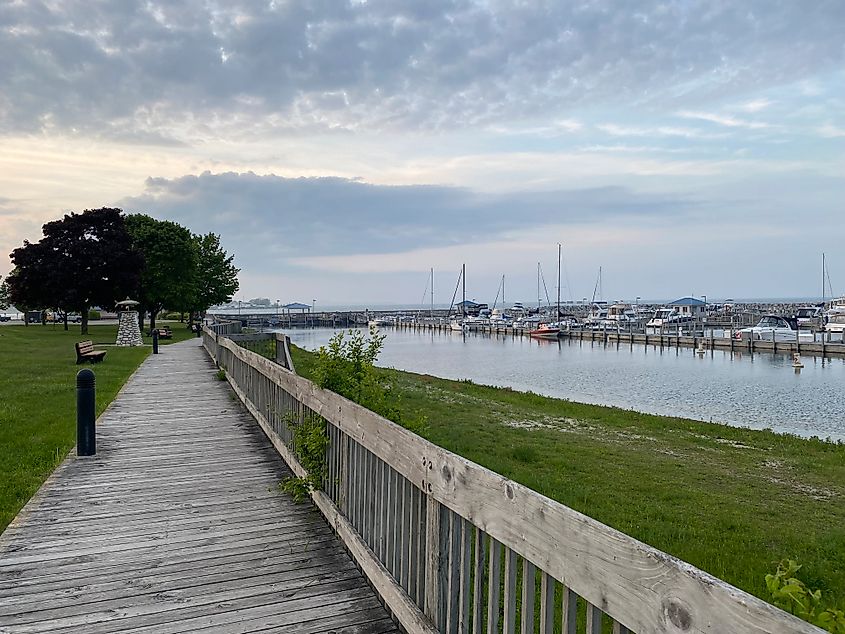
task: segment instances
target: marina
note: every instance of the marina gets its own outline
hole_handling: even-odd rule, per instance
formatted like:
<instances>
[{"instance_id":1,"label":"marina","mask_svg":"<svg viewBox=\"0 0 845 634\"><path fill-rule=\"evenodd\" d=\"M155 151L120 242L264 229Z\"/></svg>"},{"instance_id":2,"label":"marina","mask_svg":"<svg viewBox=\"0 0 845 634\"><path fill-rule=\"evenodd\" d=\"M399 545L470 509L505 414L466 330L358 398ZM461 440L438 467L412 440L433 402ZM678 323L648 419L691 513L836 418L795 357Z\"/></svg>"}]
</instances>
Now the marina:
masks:
<instances>
[{"instance_id":1,"label":"marina","mask_svg":"<svg viewBox=\"0 0 845 634\"><path fill-rule=\"evenodd\" d=\"M385 328L386 340L378 365L456 380L469 379L478 383L507 387L580 402L619 407L649 413L674 416L800 435L845 440L845 424L840 413L845 410L845 358L807 357L799 373L792 367L793 357L776 342L755 341L754 352L737 347L733 351L710 348L702 355L693 347L662 346L650 336L648 346L621 335L594 339L575 337L547 340L481 331L455 332L445 329L422 330L409 328ZM327 343L337 328L286 330L293 343L311 351ZM762 351L762 346L778 346L778 352Z\"/></svg>"}]
</instances>

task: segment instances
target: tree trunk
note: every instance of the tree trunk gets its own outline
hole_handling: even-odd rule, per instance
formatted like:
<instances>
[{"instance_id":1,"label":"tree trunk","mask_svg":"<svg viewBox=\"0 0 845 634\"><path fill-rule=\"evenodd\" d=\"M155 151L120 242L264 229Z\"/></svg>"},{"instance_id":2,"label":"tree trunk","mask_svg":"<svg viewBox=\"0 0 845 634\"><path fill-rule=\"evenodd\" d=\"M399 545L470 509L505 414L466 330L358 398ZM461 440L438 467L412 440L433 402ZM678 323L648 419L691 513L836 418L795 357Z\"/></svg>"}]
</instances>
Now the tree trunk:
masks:
<instances>
[{"instance_id":1,"label":"tree trunk","mask_svg":"<svg viewBox=\"0 0 845 634\"><path fill-rule=\"evenodd\" d=\"M68 332L68 314L66 310L63 314L63 320L64 330Z\"/></svg>"},{"instance_id":2,"label":"tree trunk","mask_svg":"<svg viewBox=\"0 0 845 634\"><path fill-rule=\"evenodd\" d=\"M138 309L138 313L139 327L143 336L144 329L145 315L146 310L144 305L140 305L136 308Z\"/></svg>"},{"instance_id":3,"label":"tree trunk","mask_svg":"<svg viewBox=\"0 0 845 634\"><path fill-rule=\"evenodd\" d=\"M150 329L151 331L155 329L156 327L156 315L158 311L154 306L150 311Z\"/></svg>"},{"instance_id":4,"label":"tree trunk","mask_svg":"<svg viewBox=\"0 0 845 634\"><path fill-rule=\"evenodd\" d=\"M180 323L184 323L185 319L185 313L183 310L180 314Z\"/></svg>"},{"instance_id":5,"label":"tree trunk","mask_svg":"<svg viewBox=\"0 0 845 634\"><path fill-rule=\"evenodd\" d=\"M89 310L87 306L83 306L81 313L81 319L82 317L81 326L81 334L86 335L88 334L88 326Z\"/></svg>"}]
</instances>

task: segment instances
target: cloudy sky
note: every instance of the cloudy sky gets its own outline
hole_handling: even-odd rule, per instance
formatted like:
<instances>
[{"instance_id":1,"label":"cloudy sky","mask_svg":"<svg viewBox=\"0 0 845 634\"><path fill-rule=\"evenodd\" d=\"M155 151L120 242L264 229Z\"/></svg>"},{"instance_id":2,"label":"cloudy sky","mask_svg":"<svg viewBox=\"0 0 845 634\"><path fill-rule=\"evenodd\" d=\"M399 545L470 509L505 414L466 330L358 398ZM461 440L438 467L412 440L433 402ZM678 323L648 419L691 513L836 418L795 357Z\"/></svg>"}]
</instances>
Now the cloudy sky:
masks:
<instances>
[{"instance_id":1,"label":"cloudy sky","mask_svg":"<svg viewBox=\"0 0 845 634\"><path fill-rule=\"evenodd\" d=\"M833 290L845 292L845 2L827 1L523 2L447 0L178 1L3 0L0 11L0 275L9 271L8 253L25 239L38 240L41 225L67 211L111 205L178 221L198 232L217 231L241 268L242 296L334 304L421 302L430 267L435 267L435 301L449 303L461 263L466 262L469 297L492 303L501 275L507 275L508 300L536 301L536 263L541 261L553 295L558 241L564 249L563 299L590 297L601 265L605 299L666 298L688 294L728 297L820 296L822 251L827 253Z\"/></svg>"}]
</instances>

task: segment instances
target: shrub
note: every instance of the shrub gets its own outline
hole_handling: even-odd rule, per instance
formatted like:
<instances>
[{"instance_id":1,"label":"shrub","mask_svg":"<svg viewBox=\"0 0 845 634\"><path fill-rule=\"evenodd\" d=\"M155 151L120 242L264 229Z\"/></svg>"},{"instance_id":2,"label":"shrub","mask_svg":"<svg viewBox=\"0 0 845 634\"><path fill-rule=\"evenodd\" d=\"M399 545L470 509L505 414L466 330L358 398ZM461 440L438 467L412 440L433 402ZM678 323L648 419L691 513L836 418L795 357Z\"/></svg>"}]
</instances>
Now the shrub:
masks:
<instances>
[{"instance_id":1,"label":"shrub","mask_svg":"<svg viewBox=\"0 0 845 634\"><path fill-rule=\"evenodd\" d=\"M795 575L801 567L795 560L784 560L779 563L775 574L768 574L765 578L766 584L775 605L790 613L803 619L833 634L845 634L845 612L832 608L825 607L822 600L822 594L820 590L811 591Z\"/></svg>"},{"instance_id":2,"label":"shrub","mask_svg":"<svg viewBox=\"0 0 845 634\"><path fill-rule=\"evenodd\" d=\"M97 320L101 319L101 315L100 311L92 309L88 311L88 319L91 320Z\"/></svg>"}]
</instances>

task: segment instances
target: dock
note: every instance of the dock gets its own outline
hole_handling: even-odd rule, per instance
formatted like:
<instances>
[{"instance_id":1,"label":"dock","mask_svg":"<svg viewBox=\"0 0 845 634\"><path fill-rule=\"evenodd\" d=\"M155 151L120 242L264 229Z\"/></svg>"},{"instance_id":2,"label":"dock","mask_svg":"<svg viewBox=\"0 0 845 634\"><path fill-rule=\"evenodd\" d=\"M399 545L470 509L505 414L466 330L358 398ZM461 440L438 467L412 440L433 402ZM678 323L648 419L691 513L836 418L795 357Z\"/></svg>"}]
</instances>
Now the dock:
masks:
<instances>
[{"instance_id":1,"label":"dock","mask_svg":"<svg viewBox=\"0 0 845 634\"><path fill-rule=\"evenodd\" d=\"M156 632L329 632L365 634L397 632L395 623L323 516L311 503L296 504L276 487L290 472L260 428L234 397L227 383L216 378L217 369L197 340L162 347L161 354L149 356L97 423L97 456L66 459L0 538L0 632Z\"/></svg>"}]
</instances>

